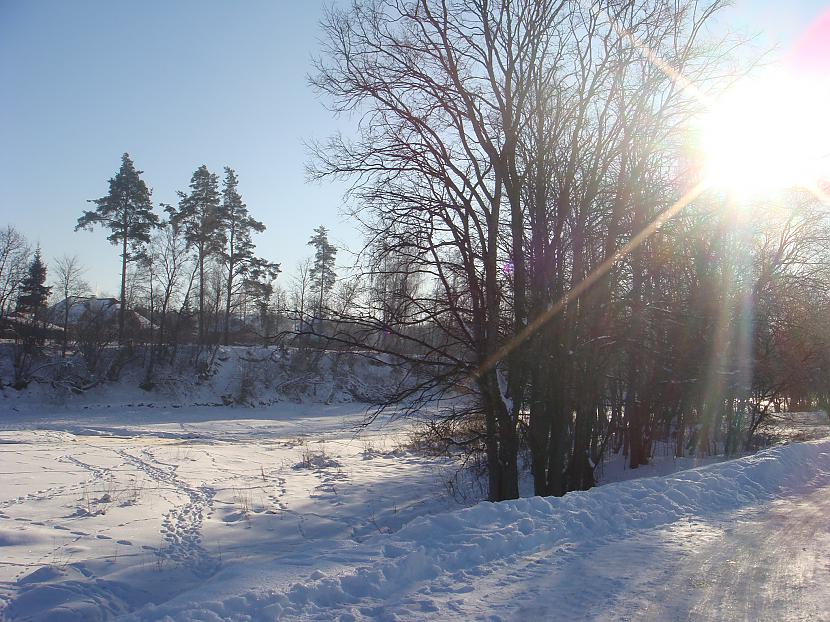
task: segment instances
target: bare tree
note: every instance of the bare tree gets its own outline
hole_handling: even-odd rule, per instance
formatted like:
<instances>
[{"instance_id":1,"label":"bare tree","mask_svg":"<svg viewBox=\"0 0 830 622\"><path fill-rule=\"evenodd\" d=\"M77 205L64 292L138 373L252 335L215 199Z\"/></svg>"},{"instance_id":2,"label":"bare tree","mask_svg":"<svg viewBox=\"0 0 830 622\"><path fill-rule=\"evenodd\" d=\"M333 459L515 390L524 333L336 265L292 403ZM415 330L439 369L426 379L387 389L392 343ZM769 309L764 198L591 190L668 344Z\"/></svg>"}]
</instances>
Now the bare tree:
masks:
<instances>
[{"instance_id":1,"label":"bare tree","mask_svg":"<svg viewBox=\"0 0 830 622\"><path fill-rule=\"evenodd\" d=\"M11 225L7 225L4 229L0 230L0 319L7 317L13 310L19 285L27 275L28 263L31 256L31 250L24 236Z\"/></svg>"},{"instance_id":2,"label":"bare tree","mask_svg":"<svg viewBox=\"0 0 830 622\"><path fill-rule=\"evenodd\" d=\"M722 57L700 42L704 24L725 4L721 1L582 3L574 0L498 2L430 0L374 1L331 11L323 23L326 51L312 80L338 112L355 111L361 115L357 140L336 137L315 149L311 177L337 176L353 182L349 195L369 238L366 255L377 264L394 256L412 260L405 270L430 285L409 293L406 317L390 322L369 305L349 320L363 329L363 342L382 329L409 340L420 351L407 362L432 370L431 380L414 384L430 400L445 386L474 391L482 418L492 500L516 497L518 433L528 434L537 491L552 495L594 485L593 471L609 434L608 395L624 385L625 405L615 405L632 467L647 462L657 409L653 400L659 374L643 344L659 355L666 324L648 307L660 275L653 241L638 247L624 260L619 251L682 194L676 171L682 152L679 128L701 106L669 66L704 85ZM603 265L613 266L600 279L589 275ZM568 294L583 283L595 284L578 295ZM624 368L626 378L606 381Z\"/></svg>"},{"instance_id":3,"label":"bare tree","mask_svg":"<svg viewBox=\"0 0 830 622\"><path fill-rule=\"evenodd\" d=\"M89 294L89 284L82 278L86 270L76 255L63 255L55 260L52 267L53 294L58 293L62 298L59 304L61 326L63 330L62 339L62 357L66 356L68 347L70 319L72 309L83 302L81 298Z\"/></svg>"},{"instance_id":4,"label":"bare tree","mask_svg":"<svg viewBox=\"0 0 830 622\"><path fill-rule=\"evenodd\" d=\"M297 262L296 273L291 277L292 285L290 294L292 307L297 315L296 319L297 323L296 330L302 332L306 324L306 317L308 313L311 279L311 273L312 263L310 258Z\"/></svg>"},{"instance_id":5,"label":"bare tree","mask_svg":"<svg viewBox=\"0 0 830 622\"><path fill-rule=\"evenodd\" d=\"M168 221L162 224L162 227L152 240L149 253L153 263L154 292L158 299L157 303L159 332L157 341L159 352L166 346L171 320L169 316L172 307L182 296L181 289L188 274L188 267L192 268L188 251L188 246L180 228L176 223ZM167 210L169 206L163 206Z\"/></svg>"}]
</instances>

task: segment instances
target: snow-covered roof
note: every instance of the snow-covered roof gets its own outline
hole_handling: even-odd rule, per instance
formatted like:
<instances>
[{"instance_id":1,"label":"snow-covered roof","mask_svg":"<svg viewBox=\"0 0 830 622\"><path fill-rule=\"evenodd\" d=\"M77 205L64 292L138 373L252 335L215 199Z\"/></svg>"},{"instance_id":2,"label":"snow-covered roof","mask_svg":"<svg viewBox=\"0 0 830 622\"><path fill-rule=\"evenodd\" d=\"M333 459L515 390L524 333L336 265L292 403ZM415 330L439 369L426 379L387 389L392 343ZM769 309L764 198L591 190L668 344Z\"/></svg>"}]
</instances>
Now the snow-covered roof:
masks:
<instances>
[{"instance_id":1,"label":"snow-covered roof","mask_svg":"<svg viewBox=\"0 0 830 622\"><path fill-rule=\"evenodd\" d=\"M51 320L62 325L67 306L69 309L68 324L78 324L82 318L92 316L108 319L116 318L122 305L116 298L108 297L103 298L91 296L91 297L71 296L52 306L49 311ZM127 312L133 320L138 322L142 328L148 328L151 324L148 320L133 310L128 309Z\"/></svg>"}]
</instances>

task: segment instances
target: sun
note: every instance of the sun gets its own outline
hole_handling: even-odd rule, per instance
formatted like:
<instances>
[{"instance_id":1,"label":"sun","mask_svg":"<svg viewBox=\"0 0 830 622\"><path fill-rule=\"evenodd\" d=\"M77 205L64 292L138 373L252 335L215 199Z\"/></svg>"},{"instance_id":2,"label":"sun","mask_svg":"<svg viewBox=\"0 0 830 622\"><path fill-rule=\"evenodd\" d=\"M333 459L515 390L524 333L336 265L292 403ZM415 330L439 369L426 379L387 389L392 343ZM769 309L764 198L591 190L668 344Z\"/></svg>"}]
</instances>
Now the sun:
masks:
<instances>
[{"instance_id":1,"label":"sun","mask_svg":"<svg viewBox=\"0 0 830 622\"><path fill-rule=\"evenodd\" d=\"M812 187L830 177L830 91L828 83L811 79L801 79L779 73L771 73L762 78L749 80L736 85L710 106L709 111L701 117L699 130L703 180L709 187L730 193L738 198L749 198L795 187Z\"/></svg>"}]
</instances>

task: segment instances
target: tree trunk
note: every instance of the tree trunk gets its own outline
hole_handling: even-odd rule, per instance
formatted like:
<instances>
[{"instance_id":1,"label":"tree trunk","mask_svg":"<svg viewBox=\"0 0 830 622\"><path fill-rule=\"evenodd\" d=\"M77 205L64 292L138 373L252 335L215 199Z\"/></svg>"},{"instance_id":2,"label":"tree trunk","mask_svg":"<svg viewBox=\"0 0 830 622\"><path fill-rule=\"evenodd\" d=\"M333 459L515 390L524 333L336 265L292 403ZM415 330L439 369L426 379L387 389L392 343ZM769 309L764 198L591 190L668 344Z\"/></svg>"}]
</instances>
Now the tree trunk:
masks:
<instances>
[{"instance_id":1,"label":"tree trunk","mask_svg":"<svg viewBox=\"0 0 830 622\"><path fill-rule=\"evenodd\" d=\"M204 345L204 263L204 247L200 243L199 250L199 300L198 323L198 341L200 345Z\"/></svg>"},{"instance_id":2,"label":"tree trunk","mask_svg":"<svg viewBox=\"0 0 830 622\"><path fill-rule=\"evenodd\" d=\"M223 332L223 343L225 346L229 345L229 329L230 325L231 303L233 276L233 264L231 263L229 267L229 273L227 283L225 314Z\"/></svg>"},{"instance_id":3,"label":"tree trunk","mask_svg":"<svg viewBox=\"0 0 830 622\"><path fill-rule=\"evenodd\" d=\"M127 261L127 225L125 216L123 236L122 253L121 289L120 295L119 322L119 332L118 330L119 343L123 343L124 339L126 302L126 283Z\"/></svg>"}]
</instances>

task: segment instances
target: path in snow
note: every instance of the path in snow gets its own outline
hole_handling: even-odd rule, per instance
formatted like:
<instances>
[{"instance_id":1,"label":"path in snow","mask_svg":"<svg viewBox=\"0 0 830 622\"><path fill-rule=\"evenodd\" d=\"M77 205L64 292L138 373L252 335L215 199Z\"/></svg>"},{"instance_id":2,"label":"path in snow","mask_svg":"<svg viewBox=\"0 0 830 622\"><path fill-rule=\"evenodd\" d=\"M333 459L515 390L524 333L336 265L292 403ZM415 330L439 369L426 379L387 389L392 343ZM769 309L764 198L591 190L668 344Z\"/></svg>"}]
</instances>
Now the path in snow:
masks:
<instances>
[{"instance_id":1,"label":"path in snow","mask_svg":"<svg viewBox=\"0 0 830 622\"><path fill-rule=\"evenodd\" d=\"M827 621L830 617L830 487L823 486L799 498L779 499L717 517L695 517L619 539L559 548L515 560L485 575L470 593L449 595L439 604L448 613L443 618L488 620L575 619L608 622L626 620L642 622L751 620L756 621Z\"/></svg>"},{"instance_id":2,"label":"path in snow","mask_svg":"<svg viewBox=\"0 0 830 622\"><path fill-rule=\"evenodd\" d=\"M687 612L689 620L764 620L787 621L826 620L830 618L830 488L824 487L801 498L774 501L756 511L737 516L735 521L726 525L715 537L704 540L683 559L682 565L668 564L665 570L666 587L651 595L651 601L625 605L631 619L650 620L683 619L682 614Z\"/></svg>"},{"instance_id":3,"label":"path in snow","mask_svg":"<svg viewBox=\"0 0 830 622\"><path fill-rule=\"evenodd\" d=\"M215 571L219 564L218 560L202 547L202 522L212 515L215 492L212 487L205 484L193 485L176 476L177 465L169 465L165 468L155 460L151 452L145 449L141 452L144 458L132 454L125 450L118 450L117 453L124 458L125 462L132 465L145 474L157 485L168 484L187 500L184 504L175 506L163 515L160 531L166 545L157 551L157 555L171 561L189 565L196 574L207 577Z\"/></svg>"}]
</instances>

